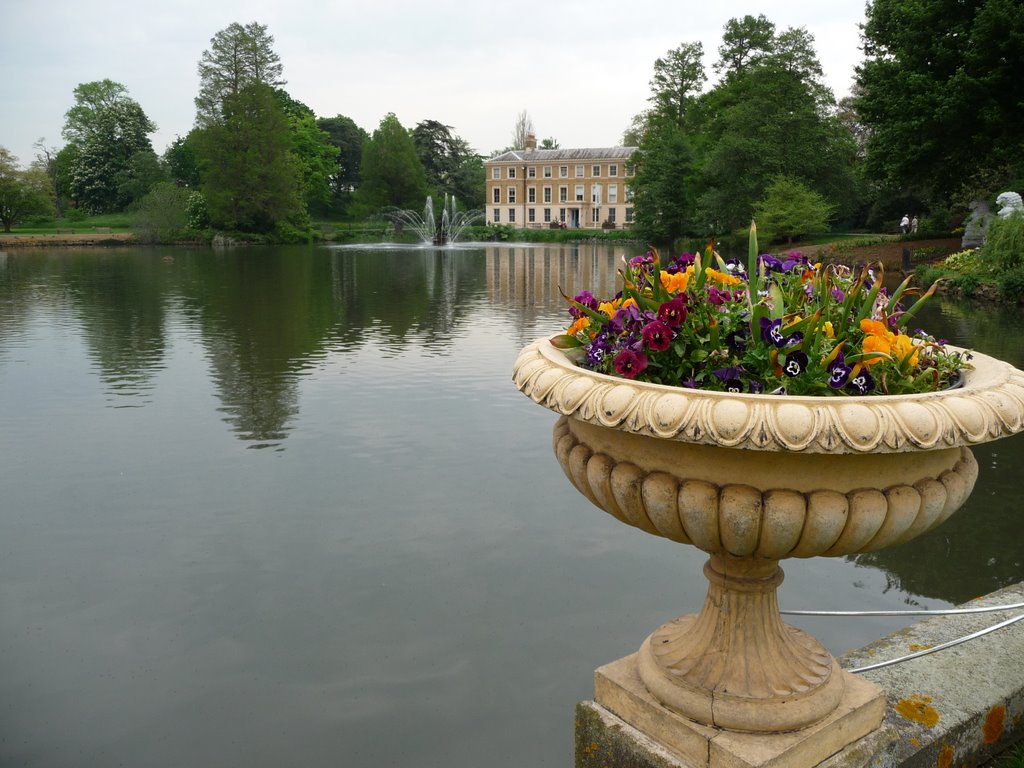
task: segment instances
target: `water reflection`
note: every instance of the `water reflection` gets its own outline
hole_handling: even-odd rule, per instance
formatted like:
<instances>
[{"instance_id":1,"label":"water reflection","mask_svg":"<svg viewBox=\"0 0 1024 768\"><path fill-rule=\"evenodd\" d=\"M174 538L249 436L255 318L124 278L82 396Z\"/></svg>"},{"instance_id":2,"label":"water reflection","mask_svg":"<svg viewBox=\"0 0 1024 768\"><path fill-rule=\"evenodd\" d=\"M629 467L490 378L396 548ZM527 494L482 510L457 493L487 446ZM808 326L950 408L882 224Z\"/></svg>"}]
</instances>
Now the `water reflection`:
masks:
<instances>
[{"instance_id":1,"label":"water reflection","mask_svg":"<svg viewBox=\"0 0 1024 768\"><path fill-rule=\"evenodd\" d=\"M591 693L592 668L635 650L647 632L673 615L699 609L705 587L702 554L627 528L590 506L566 481L549 449L554 416L521 396L509 381L513 360L523 343L566 327L564 293L612 294L619 260L637 248L461 245L455 248L262 248L223 252L154 249L19 251L0 263L0 447L0 726L0 763L56 768L86 764L263 765L391 765L507 766L571 761L571 705ZM821 558L788 564L782 599L789 608L882 609L965 599L1021 578L1022 538L1017 535L1015 473L1024 459L1024 437L977 448L981 476L970 504L936 531L902 547L848 560ZM921 321L952 340L1024 365L1020 311L942 303ZM897 627L869 623L807 627L838 653Z\"/></svg>"}]
</instances>

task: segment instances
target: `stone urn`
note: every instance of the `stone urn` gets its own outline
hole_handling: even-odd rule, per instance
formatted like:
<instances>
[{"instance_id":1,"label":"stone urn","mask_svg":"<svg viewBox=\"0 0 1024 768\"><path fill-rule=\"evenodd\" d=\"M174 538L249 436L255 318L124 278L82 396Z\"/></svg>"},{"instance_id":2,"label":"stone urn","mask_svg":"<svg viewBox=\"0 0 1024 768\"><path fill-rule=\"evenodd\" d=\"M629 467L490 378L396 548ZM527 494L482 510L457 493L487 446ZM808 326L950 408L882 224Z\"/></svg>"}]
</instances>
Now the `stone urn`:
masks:
<instances>
[{"instance_id":1,"label":"stone urn","mask_svg":"<svg viewBox=\"0 0 1024 768\"><path fill-rule=\"evenodd\" d=\"M895 396L813 397L721 393L634 382L578 368L571 355L542 338L522 349L513 368L515 385L531 399L561 415L554 427L554 452L571 483L594 504L628 525L706 551L707 596L700 614L678 617L653 631L635 654L597 670L595 699L618 716L699 765L814 765L879 726L885 709L884 694L874 685L842 670L826 649L809 634L783 623L776 602L783 558L849 555L903 543L939 525L967 500L979 471L970 447L1024 430L1024 374L1006 363L976 353L961 387L934 393Z\"/></svg>"}]
</instances>

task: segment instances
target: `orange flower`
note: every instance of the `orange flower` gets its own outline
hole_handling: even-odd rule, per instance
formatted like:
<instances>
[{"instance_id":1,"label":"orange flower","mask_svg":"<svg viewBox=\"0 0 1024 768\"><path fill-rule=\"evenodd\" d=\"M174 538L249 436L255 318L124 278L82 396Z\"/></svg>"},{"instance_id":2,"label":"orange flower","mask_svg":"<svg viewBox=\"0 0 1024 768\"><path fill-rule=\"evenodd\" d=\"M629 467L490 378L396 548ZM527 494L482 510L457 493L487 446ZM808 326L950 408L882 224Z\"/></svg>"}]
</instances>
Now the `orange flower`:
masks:
<instances>
[{"instance_id":1,"label":"orange flower","mask_svg":"<svg viewBox=\"0 0 1024 768\"><path fill-rule=\"evenodd\" d=\"M893 335L882 322L875 320L865 319L860 321L860 327L862 331L868 334L882 338L887 338L891 339Z\"/></svg>"},{"instance_id":2,"label":"orange flower","mask_svg":"<svg viewBox=\"0 0 1024 768\"><path fill-rule=\"evenodd\" d=\"M590 321L588 317L580 317L570 326L566 332L569 336L574 336L588 327L589 327Z\"/></svg>"},{"instance_id":3,"label":"orange flower","mask_svg":"<svg viewBox=\"0 0 1024 768\"><path fill-rule=\"evenodd\" d=\"M672 274L662 271L660 275L661 284L670 294L674 294L686 291L688 284L689 276L690 272L684 272Z\"/></svg>"}]
</instances>

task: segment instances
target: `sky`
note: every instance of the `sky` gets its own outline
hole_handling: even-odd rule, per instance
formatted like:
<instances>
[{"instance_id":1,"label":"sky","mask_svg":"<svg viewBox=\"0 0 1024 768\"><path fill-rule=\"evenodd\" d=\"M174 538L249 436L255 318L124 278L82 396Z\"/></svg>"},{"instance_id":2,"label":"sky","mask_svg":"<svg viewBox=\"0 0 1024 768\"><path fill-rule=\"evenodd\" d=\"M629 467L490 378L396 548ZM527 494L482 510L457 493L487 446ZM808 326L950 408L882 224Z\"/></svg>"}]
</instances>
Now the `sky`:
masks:
<instances>
[{"instance_id":1,"label":"sky","mask_svg":"<svg viewBox=\"0 0 1024 768\"><path fill-rule=\"evenodd\" d=\"M510 145L517 115L526 109L539 139L555 138L563 148L617 146L633 117L647 107L654 60L683 43L702 41L710 84L724 26L730 18L763 14L779 29L802 26L812 34L827 84L838 98L848 95L861 54L859 25L864 21L865 0L780 0L697 2L690 0L558 0L514 6L470 0L384 0L357 3L350 0L292 0L288 3L259 0L171 0L149 4L119 0L5 0L0 29L0 142L27 166L38 152L32 146L41 138L46 147L62 148L61 130L77 84L107 79L123 84L159 129L151 136L157 154L192 128L199 82L196 65L213 36L234 22L265 24L282 63L286 91L321 117L348 116L370 134L391 111L407 129L426 119L442 122L484 156Z\"/></svg>"}]
</instances>

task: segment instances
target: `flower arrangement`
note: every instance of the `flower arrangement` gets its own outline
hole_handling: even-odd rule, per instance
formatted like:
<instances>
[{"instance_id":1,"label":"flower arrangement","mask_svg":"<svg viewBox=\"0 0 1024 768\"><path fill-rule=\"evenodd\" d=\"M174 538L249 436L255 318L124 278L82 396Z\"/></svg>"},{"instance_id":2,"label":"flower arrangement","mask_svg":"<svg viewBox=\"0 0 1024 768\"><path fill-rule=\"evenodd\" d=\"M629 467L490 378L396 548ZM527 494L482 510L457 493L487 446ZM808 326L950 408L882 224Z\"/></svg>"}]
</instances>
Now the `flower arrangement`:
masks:
<instances>
[{"instance_id":1,"label":"flower arrangement","mask_svg":"<svg viewBox=\"0 0 1024 768\"><path fill-rule=\"evenodd\" d=\"M581 349L579 364L594 371L647 382L719 391L803 395L902 394L935 391L951 386L971 359L968 353L946 348L945 343L919 330L908 332L909 323L938 287L935 283L925 292L909 287L909 277L890 294L883 285L882 274L866 267L858 272L845 267L815 263L794 252L781 259L757 251L756 226L752 224L747 264L724 260L709 244L703 255L686 253L663 263L656 249L627 261L622 272L623 290L612 299L600 300L586 291L569 300L572 323L565 333L551 340L562 349Z\"/></svg>"}]
</instances>

